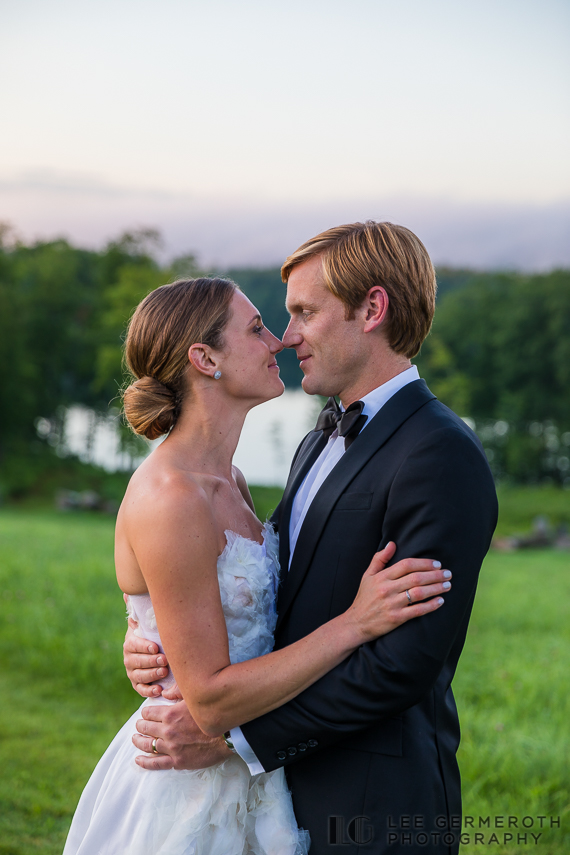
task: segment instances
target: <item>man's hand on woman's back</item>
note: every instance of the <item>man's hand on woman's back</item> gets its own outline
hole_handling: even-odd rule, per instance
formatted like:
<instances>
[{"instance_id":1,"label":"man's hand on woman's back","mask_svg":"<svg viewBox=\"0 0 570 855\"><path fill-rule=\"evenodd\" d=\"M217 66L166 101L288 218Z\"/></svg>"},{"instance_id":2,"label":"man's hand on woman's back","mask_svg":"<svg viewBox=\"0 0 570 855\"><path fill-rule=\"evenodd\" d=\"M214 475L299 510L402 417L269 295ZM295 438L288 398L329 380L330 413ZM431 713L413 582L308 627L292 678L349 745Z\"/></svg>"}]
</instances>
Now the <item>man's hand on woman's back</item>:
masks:
<instances>
[{"instance_id":1,"label":"man's hand on woman's back","mask_svg":"<svg viewBox=\"0 0 570 855\"><path fill-rule=\"evenodd\" d=\"M160 652L158 646L154 643L135 635L134 631L137 627L136 622L129 619L129 624L123 647L125 668L129 679L136 692L144 698L157 697L163 694L165 698L174 700L182 698L176 685L165 691L156 682L166 677L168 673L168 662L165 654Z\"/></svg>"}]
</instances>

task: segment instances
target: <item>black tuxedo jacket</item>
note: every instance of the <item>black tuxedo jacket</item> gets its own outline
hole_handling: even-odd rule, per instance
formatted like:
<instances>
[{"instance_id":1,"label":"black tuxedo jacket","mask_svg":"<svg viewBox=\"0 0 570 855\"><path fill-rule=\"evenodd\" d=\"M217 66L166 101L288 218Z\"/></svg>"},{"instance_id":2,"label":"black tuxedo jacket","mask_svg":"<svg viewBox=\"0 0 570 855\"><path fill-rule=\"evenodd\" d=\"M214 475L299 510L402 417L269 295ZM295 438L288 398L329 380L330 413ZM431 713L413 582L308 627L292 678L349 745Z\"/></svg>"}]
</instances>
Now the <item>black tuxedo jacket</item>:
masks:
<instances>
[{"instance_id":1,"label":"black tuxedo jacket","mask_svg":"<svg viewBox=\"0 0 570 855\"><path fill-rule=\"evenodd\" d=\"M459 742L459 722L450 685L465 638L480 567L498 519L496 493L484 452L475 434L418 380L404 387L389 400L355 440L321 486L305 518L289 572L289 522L294 495L326 443L320 431L308 434L296 453L286 490L274 517L279 528L282 581L279 592L276 648L298 640L351 606L363 574L375 552L392 539L398 546L393 562L405 557L434 558L453 572L452 587L439 611L411 621L372 643L365 645L291 702L242 726L242 731L266 770L286 765L298 822L312 834L311 855L328 852L457 853L461 802L456 752Z\"/></svg>"}]
</instances>

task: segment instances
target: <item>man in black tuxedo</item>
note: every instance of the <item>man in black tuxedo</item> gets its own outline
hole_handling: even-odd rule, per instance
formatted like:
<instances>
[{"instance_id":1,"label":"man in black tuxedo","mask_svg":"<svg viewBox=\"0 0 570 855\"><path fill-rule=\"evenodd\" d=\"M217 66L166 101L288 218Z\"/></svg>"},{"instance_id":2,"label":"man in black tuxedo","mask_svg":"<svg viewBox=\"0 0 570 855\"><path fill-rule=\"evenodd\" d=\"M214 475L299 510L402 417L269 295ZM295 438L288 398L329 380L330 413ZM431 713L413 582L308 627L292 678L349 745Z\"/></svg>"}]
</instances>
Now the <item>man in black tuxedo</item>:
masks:
<instances>
[{"instance_id":1,"label":"man in black tuxedo","mask_svg":"<svg viewBox=\"0 0 570 855\"><path fill-rule=\"evenodd\" d=\"M302 387L310 394L337 396L348 415L342 418L333 399L297 451L283 498L274 516L279 532L283 580L279 592L276 648L290 644L349 607L374 553L393 540L398 546L392 563L404 557L434 557L453 572L453 585L444 606L364 646L294 700L232 732L229 738L254 772L286 766L299 826L310 830L314 855L339 851L384 853L425 852L449 855L458 851L461 809L460 781L456 758L460 727L450 685L465 638L479 571L496 523L498 502L482 446L472 431L431 393L411 362L430 328L435 304L435 274L425 247L408 229L387 223L366 222L330 229L303 245L283 265L290 322L282 341L296 350L304 376ZM136 742L146 752L150 736L166 738L172 757L161 761L184 769L217 762L229 748L198 736L182 713L171 713L170 725L158 720L160 707L149 707ZM134 684L141 680L140 668L157 661L139 656L146 648L131 637L126 644L126 663ZM157 679L153 669L142 680Z\"/></svg>"}]
</instances>

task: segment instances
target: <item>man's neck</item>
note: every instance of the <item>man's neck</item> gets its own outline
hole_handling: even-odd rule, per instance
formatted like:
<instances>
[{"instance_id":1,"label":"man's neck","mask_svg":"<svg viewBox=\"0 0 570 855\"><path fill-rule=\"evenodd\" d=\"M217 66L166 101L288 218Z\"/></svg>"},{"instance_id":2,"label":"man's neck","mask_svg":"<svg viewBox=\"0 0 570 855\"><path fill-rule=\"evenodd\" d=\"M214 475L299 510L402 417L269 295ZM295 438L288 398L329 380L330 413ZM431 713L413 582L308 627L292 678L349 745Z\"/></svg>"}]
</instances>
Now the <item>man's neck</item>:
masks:
<instances>
[{"instance_id":1,"label":"man's neck","mask_svg":"<svg viewBox=\"0 0 570 855\"><path fill-rule=\"evenodd\" d=\"M367 370L365 377L358 378L354 384L347 390L339 393L339 397L343 406L346 408L352 403L361 399L374 390L384 385L413 366L408 358L399 356L395 354L395 359L391 360L389 366L384 363L374 366L370 366L371 369L377 368L377 370Z\"/></svg>"}]
</instances>

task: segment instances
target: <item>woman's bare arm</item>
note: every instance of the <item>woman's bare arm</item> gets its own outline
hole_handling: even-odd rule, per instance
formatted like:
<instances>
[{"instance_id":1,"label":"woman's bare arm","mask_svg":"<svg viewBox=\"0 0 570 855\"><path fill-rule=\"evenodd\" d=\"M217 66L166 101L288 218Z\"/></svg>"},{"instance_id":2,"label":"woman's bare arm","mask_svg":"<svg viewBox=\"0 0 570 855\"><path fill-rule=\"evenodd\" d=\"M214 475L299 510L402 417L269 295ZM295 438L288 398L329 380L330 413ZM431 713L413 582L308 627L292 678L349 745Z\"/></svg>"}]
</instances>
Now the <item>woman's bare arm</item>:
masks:
<instances>
[{"instance_id":1,"label":"woman's bare arm","mask_svg":"<svg viewBox=\"0 0 570 855\"><path fill-rule=\"evenodd\" d=\"M349 610L289 647L239 664L230 665L227 633L219 592L216 564L220 549L220 533L207 496L199 487L189 490L172 486L151 504L144 502L127 519L129 539L140 566L153 602L159 631L173 672L191 714L203 732L214 736L261 715L290 700L334 667L360 645L389 631L407 620L437 609L442 601L431 599L408 606L404 591L422 583L421 598L443 593L443 572L427 560L408 559L378 574L393 553L393 546L384 557L380 552L365 575L355 602ZM430 571L421 577L403 575L411 571Z\"/></svg>"}]
</instances>

